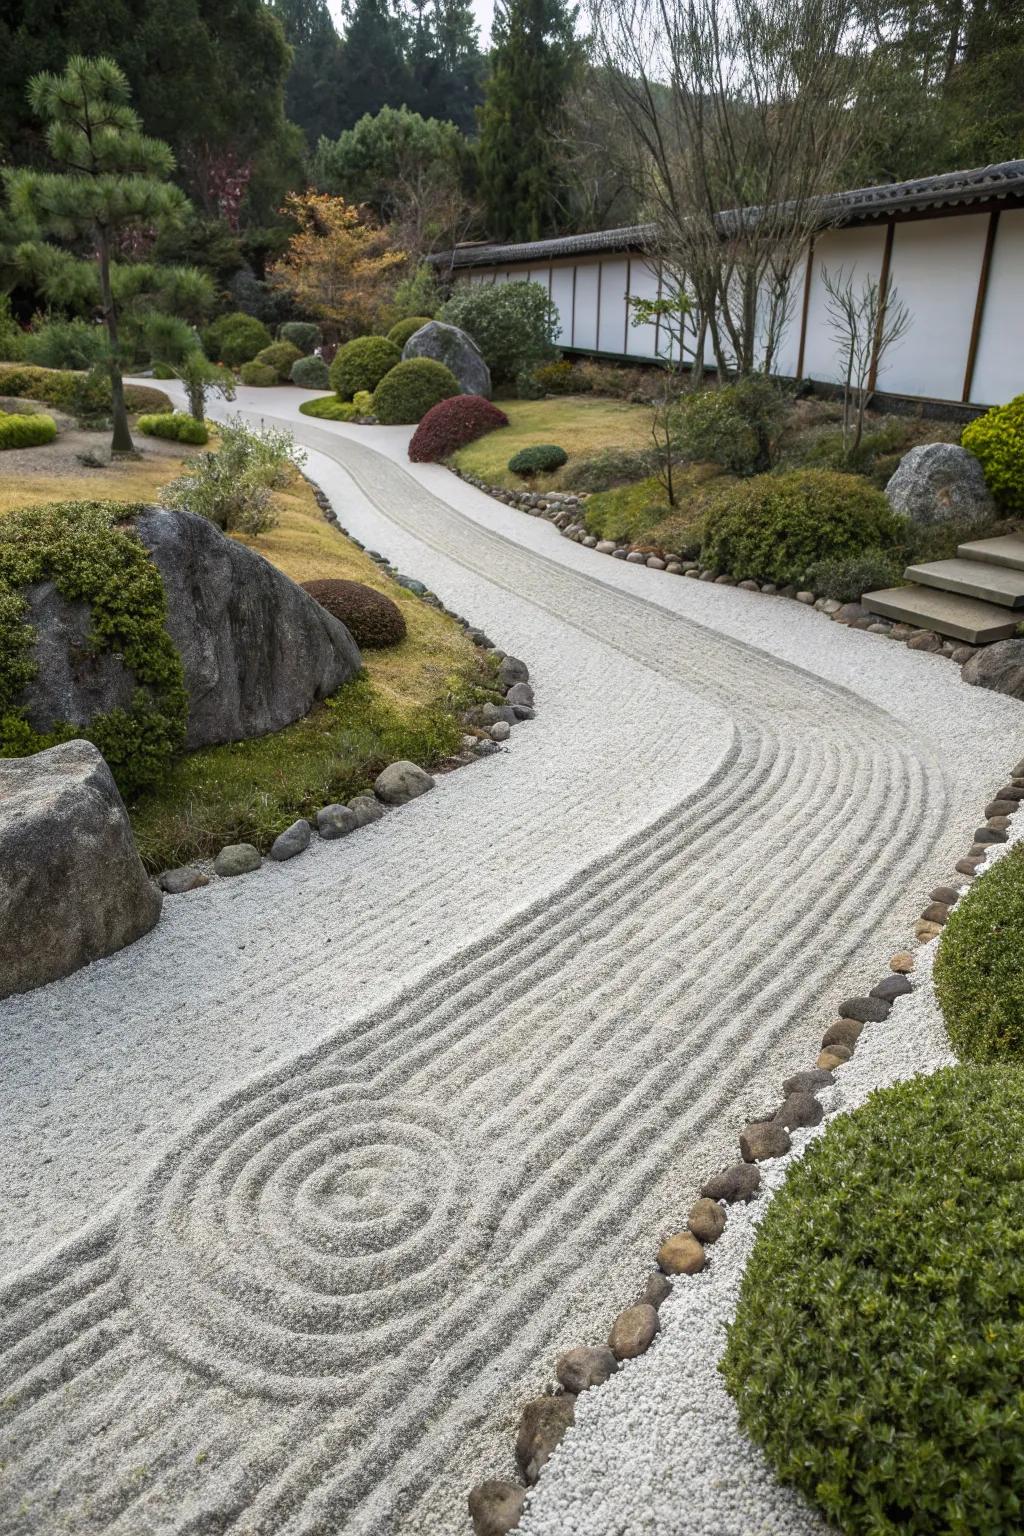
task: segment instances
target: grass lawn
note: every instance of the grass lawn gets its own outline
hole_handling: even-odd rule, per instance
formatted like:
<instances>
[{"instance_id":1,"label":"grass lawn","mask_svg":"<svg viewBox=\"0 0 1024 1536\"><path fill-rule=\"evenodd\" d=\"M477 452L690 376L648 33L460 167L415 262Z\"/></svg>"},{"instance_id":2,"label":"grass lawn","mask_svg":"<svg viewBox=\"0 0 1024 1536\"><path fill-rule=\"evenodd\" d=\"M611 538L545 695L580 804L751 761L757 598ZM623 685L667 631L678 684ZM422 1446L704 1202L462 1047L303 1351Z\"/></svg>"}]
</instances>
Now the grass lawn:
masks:
<instances>
[{"instance_id":1,"label":"grass lawn","mask_svg":"<svg viewBox=\"0 0 1024 1536\"><path fill-rule=\"evenodd\" d=\"M534 401L497 401L509 418L509 428L501 428L457 451L452 462L463 471L483 478L492 485L521 489L528 483L507 470L508 460L521 449L543 443L559 445L569 456L569 462L610 449L641 450L651 446L651 410L646 406L587 396L567 396ZM531 478L530 485L539 490L558 489L563 482L566 466L560 471Z\"/></svg>"}]
</instances>

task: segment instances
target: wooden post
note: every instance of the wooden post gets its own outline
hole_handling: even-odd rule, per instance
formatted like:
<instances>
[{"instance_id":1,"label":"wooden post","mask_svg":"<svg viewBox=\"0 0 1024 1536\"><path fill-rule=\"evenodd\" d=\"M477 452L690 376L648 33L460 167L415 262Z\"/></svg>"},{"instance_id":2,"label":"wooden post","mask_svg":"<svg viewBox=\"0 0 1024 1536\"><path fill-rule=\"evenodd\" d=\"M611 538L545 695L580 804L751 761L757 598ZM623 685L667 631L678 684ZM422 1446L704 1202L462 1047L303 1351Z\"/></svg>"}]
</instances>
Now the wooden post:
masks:
<instances>
[{"instance_id":1,"label":"wooden post","mask_svg":"<svg viewBox=\"0 0 1024 1536\"><path fill-rule=\"evenodd\" d=\"M992 258L999 224L1000 213L997 208L990 213L980 270L961 399L965 404L970 400L975 366L987 296Z\"/></svg>"},{"instance_id":2,"label":"wooden post","mask_svg":"<svg viewBox=\"0 0 1024 1536\"><path fill-rule=\"evenodd\" d=\"M815 238L812 234L809 238L805 269L805 278L802 304L801 323L796 376L798 380L802 380L804 375L805 349L811 287L812 283L815 248Z\"/></svg>"},{"instance_id":3,"label":"wooden post","mask_svg":"<svg viewBox=\"0 0 1024 1536\"><path fill-rule=\"evenodd\" d=\"M872 395L876 386L880 347L884 326L889 286L892 250L894 241L895 220L889 219L887 226L879 284L879 305L872 347L872 354L867 387L868 397Z\"/></svg>"}]
</instances>

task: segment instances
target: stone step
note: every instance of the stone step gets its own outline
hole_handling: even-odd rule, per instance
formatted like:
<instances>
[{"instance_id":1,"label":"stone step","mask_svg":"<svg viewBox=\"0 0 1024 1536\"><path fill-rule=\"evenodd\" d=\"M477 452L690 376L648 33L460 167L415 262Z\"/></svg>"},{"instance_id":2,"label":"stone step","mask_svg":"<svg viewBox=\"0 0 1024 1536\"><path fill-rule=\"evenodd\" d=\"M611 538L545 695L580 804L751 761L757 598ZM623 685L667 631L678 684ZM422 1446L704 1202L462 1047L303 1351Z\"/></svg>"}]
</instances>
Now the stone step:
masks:
<instances>
[{"instance_id":1,"label":"stone step","mask_svg":"<svg viewBox=\"0 0 1024 1536\"><path fill-rule=\"evenodd\" d=\"M948 559L907 567L903 577L908 581L973 598L1013 609L1024 608L1024 573L1007 567L992 565L970 559Z\"/></svg>"},{"instance_id":2,"label":"stone step","mask_svg":"<svg viewBox=\"0 0 1024 1536\"><path fill-rule=\"evenodd\" d=\"M1017 534L1011 534L998 537L968 542L958 547L957 556L967 560L973 560L1024 571L1024 536Z\"/></svg>"},{"instance_id":3,"label":"stone step","mask_svg":"<svg viewBox=\"0 0 1024 1536\"><path fill-rule=\"evenodd\" d=\"M1016 617L1006 609L971 598L920 586L906 586L866 594L862 599L863 607L881 617L934 631L949 638L973 644L981 644L1015 637L1018 625Z\"/></svg>"}]
</instances>

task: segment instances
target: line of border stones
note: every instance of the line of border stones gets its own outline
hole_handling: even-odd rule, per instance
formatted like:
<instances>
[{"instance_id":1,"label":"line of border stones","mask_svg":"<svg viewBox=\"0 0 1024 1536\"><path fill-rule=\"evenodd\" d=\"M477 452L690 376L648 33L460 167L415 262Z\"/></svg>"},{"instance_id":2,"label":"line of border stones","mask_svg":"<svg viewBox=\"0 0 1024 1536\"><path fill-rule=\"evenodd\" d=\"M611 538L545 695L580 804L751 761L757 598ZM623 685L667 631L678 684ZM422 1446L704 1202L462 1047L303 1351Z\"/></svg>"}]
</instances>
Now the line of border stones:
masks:
<instances>
[{"instance_id":1,"label":"line of border stones","mask_svg":"<svg viewBox=\"0 0 1024 1536\"><path fill-rule=\"evenodd\" d=\"M578 1395L606 1382L623 1361L644 1354L660 1331L659 1308L678 1278L698 1274L709 1264L708 1250L726 1230L729 1205L753 1201L762 1183L759 1164L790 1152L792 1130L818 1125L825 1115L817 1093L835 1083L835 1074L852 1058L864 1029L887 1019L896 998L913 991L914 952L902 950L890 957L890 973L864 995L849 998L840 1003L835 1021L825 1030L814 1066L791 1074L782 1084L783 1102L771 1116L749 1122L738 1135L740 1158L705 1181L687 1215L685 1227L667 1236L658 1247L655 1263L635 1301L615 1316L605 1343L575 1346L560 1355L555 1364L556 1386L551 1393L526 1403L521 1412L515 1450L522 1483L491 1479L474 1486L467 1498L475 1536L506 1536L517 1528L530 1488L536 1484L550 1456L574 1420ZM985 823L976 830L968 854L954 865L967 884L934 887L914 929L922 946L940 936L953 907L978 874L993 846L1007 841L1010 821L1024 803L1024 758L985 808Z\"/></svg>"}]
</instances>

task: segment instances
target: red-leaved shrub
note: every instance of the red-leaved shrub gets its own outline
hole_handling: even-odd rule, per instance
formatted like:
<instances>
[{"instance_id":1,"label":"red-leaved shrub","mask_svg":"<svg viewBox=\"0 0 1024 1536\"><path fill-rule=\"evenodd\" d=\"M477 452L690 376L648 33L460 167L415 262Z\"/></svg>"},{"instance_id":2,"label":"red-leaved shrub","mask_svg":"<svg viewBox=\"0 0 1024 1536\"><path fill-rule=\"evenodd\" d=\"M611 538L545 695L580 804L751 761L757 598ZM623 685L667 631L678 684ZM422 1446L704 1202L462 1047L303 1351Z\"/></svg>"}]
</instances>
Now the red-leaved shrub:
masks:
<instances>
[{"instance_id":1,"label":"red-leaved shrub","mask_svg":"<svg viewBox=\"0 0 1024 1536\"><path fill-rule=\"evenodd\" d=\"M509 425L507 415L480 395L457 395L441 401L426 412L420 421L409 445L409 459L415 462L435 462L448 456L460 447L500 427Z\"/></svg>"}]
</instances>

